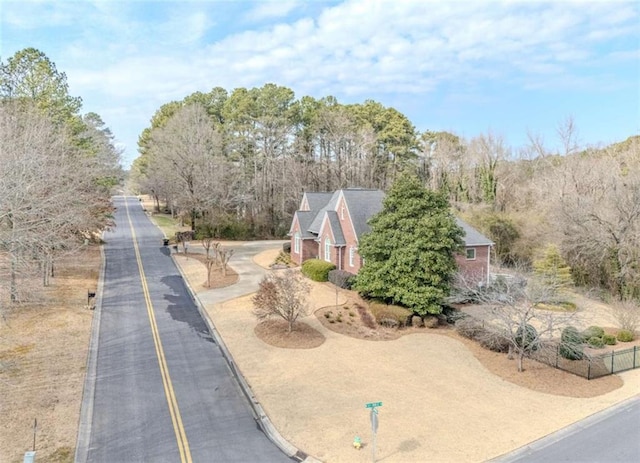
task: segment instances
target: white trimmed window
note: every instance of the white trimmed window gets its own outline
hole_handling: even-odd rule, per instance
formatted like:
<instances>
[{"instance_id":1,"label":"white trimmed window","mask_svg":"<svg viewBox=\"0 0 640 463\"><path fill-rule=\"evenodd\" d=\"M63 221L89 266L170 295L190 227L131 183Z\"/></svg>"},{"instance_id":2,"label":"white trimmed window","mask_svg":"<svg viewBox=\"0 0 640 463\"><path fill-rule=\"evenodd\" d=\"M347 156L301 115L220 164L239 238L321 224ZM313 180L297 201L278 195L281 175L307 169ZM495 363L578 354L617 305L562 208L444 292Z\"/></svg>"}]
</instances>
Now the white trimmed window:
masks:
<instances>
[{"instance_id":1,"label":"white trimmed window","mask_svg":"<svg viewBox=\"0 0 640 463\"><path fill-rule=\"evenodd\" d=\"M294 252L297 254L301 253L300 252L300 236L299 232L296 232L294 236Z\"/></svg>"},{"instance_id":2,"label":"white trimmed window","mask_svg":"<svg viewBox=\"0 0 640 463\"><path fill-rule=\"evenodd\" d=\"M326 237L324 243L324 260L328 262L331 262L331 241L329 237Z\"/></svg>"},{"instance_id":3,"label":"white trimmed window","mask_svg":"<svg viewBox=\"0 0 640 463\"><path fill-rule=\"evenodd\" d=\"M355 263L355 249L352 245L349 249L349 265L350 267L354 267Z\"/></svg>"},{"instance_id":4,"label":"white trimmed window","mask_svg":"<svg viewBox=\"0 0 640 463\"><path fill-rule=\"evenodd\" d=\"M476 249L474 248L467 248L466 251L466 259L469 260L475 260L476 258Z\"/></svg>"}]
</instances>

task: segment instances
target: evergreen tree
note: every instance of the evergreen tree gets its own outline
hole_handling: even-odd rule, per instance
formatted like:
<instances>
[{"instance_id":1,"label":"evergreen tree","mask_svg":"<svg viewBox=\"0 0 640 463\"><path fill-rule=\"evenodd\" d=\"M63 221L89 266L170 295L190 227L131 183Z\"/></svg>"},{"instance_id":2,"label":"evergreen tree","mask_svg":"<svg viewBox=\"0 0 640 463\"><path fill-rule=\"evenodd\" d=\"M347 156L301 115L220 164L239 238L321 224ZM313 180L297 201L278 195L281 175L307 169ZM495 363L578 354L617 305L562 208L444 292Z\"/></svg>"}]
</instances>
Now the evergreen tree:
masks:
<instances>
[{"instance_id":1,"label":"evergreen tree","mask_svg":"<svg viewBox=\"0 0 640 463\"><path fill-rule=\"evenodd\" d=\"M573 285L573 281L571 273L571 269L560 254L557 246L551 244L546 247L543 257L533 262L534 272L535 276L547 286L553 290L553 296L556 296L558 292L568 287Z\"/></svg>"},{"instance_id":2,"label":"evergreen tree","mask_svg":"<svg viewBox=\"0 0 640 463\"><path fill-rule=\"evenodd\" d=\"M403 305L421 316L440 313L442 300L448 295L453 277L457 269L455 254L462 245L463 230L459 227L450 211L448 202L442 194L426 189L414 175L403 174L393 185L384 201L382 211L370 219L371 232L363 236L359 245L359 252L366 262L358 274L355 288L366 296L382 299L395 304Z\"/></svg>"}]
</instances>

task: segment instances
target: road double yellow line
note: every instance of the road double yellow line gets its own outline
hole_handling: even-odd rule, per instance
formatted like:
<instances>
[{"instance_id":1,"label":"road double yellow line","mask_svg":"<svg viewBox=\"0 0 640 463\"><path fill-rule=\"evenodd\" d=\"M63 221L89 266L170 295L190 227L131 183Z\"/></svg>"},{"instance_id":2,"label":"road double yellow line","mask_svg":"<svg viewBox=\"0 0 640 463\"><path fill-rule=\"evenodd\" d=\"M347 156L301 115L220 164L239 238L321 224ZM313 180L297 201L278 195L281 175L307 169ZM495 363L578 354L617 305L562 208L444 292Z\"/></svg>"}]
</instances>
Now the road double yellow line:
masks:
<instances>
[{"instance_id":1,"label":"road double yellow line","mask_svg":"<svg viewBox=\"0 0 640 463\"><path fill-rule=\"evenodd\" d=\"M130 228L143 291L157 356L161 373L165 393L180 455L181 463L192 463L191 453L181 417L169 372L160 337L144 271L141 257L133 224L130 215L126 195L125 198L125 207Z\"/></svg>"}]
</instances>

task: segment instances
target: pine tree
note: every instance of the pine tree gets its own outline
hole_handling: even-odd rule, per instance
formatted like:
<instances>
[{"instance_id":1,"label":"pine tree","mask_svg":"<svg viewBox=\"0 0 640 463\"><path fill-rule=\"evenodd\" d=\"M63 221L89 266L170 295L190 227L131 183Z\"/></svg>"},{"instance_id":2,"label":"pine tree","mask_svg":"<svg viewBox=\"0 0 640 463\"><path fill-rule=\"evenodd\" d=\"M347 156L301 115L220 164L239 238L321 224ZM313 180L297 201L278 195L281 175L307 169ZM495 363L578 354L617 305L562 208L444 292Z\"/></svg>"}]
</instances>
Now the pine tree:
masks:
<instances>
[{"instance_id":1,"label":"pine tree","mask_svg":"<svg viewBox=\"0 0 640 463\"><path fill-rule=\"evenodd\" d=\"M442 301L449 293L451 283L457 268L454 255L461 248L463 232L457 225L445 197L441 194L424 188L416 176L404 174L393 184L384 201L382 211L370 219L371 232L363 236L359 244L359 253L364 258L365 264L358 274L355 288L364 295L407 307L419 315L440 313Z\"/></svg>"},{"instance_id":2,"label":"pine tree","mask_svg":"<svg viewBox=\"0 0 640 463\"><path fill-rule=\"evenodd\" d=\"M573 285L573 281L571 273L571 269L561 255L558 249L555 245L551 244L546 247L543 257L537 260L533 264L535 276L546 286L553 289L554 297L561 290Z\"/></svg>"}]
</instances>

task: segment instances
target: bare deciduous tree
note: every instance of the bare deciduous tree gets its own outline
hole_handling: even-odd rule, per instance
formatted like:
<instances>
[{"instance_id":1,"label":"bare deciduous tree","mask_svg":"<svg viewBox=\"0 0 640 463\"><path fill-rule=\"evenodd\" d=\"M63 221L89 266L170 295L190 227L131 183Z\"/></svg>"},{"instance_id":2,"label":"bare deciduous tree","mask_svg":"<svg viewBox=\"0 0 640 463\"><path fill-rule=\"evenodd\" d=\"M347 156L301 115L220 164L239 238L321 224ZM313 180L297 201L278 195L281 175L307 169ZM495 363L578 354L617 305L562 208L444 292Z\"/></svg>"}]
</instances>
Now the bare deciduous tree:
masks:
<instances>
[{"instance_id":1,"label":"bare deciduous tree","mask_svg":"<svg viewBox=\"0 0 640 463\"><path fill-rule=\"evenodd\" d=\"M604 284L618 298L631 297L640 298L640 268L637 264L640 260L640 142L635 141L622 151L610 150L569 158L556 172L555 179L557 183L555 217L563 233L562 246L568 257L568 262L574 270L580 284Z\"/></svg>"},{"instance_id":2,"label":"bare deciduous tree","mask_svg":"<svg viewBox=\"0 0 640 463\"><path fill-rule=\"evenodd\" d=\"M615 300L610 303L612 315L618 323L620 329L636 332L640 326L640 304L632 299L629 298L621 300Z\"/></svg>"},{"instance_id":3,"label":"bare deciduous tree","mask_svg":"<svg viewBox=\"0 0 640 463\"><path fill-rule=\"evenodd\" d=\"M285 320L288 324L288 331L292 332L295 321L300 317L307 315L307 295L309 291L309 286L301 277L299 273L293 270L288 270L281 273L271 273L265 276L260 283L258 291L253 298L254 314L259 320L263 320L273 317L279 317Z\"/></svg>"},{"instance_id":4,"label":"bare deciduous tree","mask_svg":"<svg viewBox=\"0 0 640 463\"><path fill-rule=\"evenodd\" d=\"M209 203L216 199L212 193L218 176L217 171L220 160L221 138L213 126L204 108L198 104L191 104L181 108L169 118L164 127L152 131L150 153L156 167L158 176L168 180L172 196L181 208L189 213L192 230L195 230L196 220L202 213L208 209Z\"/></svg>"},{"instance_id":5,"label":"bare deciduous tree","mask_svg":"<svg viewBox=\"0 0 640 463\"><path fill-rule=\"evenodd\" d=\"M206 254L206 258L209 259L210 255L210 251L212 247L214 241L214 237L206 236L201 239L201 244L205 250Z\"/></svg>"},{"instance_id":6,"label":"bare deciduous tree","mask_svg":"<svg viewBox=\"0 0 640 463\"><path fill-rule=\"evenodd\" d=\"M220 246L216 249L217 253L216 255L219 256L223 274L224 277L227 273L227 267L228 263L234 252L234 249L226 249Z\"/></svg>"},{"instance_id":7,"label":"bare deciduous tree","mask_svg":"<svg viewBox=\"0 0 640 463\"><path fill-rule=\"evenodd\" d=\"M506 277L500 279L487 288L479 288L460 275L456 284L456 290L473 294L474 300L487 307L482 316L486 329L485 336L499 337L508 343L510 358L514 353L517 357L517 368L521 373L524 369L524 358L543 346L545 342L549 342L558 337L563 328L576 320L576 312L551 311L538 309L537 305L552 298L554 294L553 289L532 278L527 278L522 274L514 276Z\"/></svg>"},{"instance_id":8,"label":"bare deciduous tree","mask_svg":"<svg viewBox=\"0 0 640 463\"><path fill-rule=\"evenodd\" d=\"M18 102L4 101L0 104L0 209L0 287L6 283L10 301L19 301L26 293L19 290L19 278L21 274L30 276L41 271L42 281L46 286L56 255L77 249L84 239L108 224L108 215L111 211L107 191L95 181L104 173L97 156L88 156L76 146L65 127L55 124L46 116L25 101Z\"/></svg>"}]
</instances>

